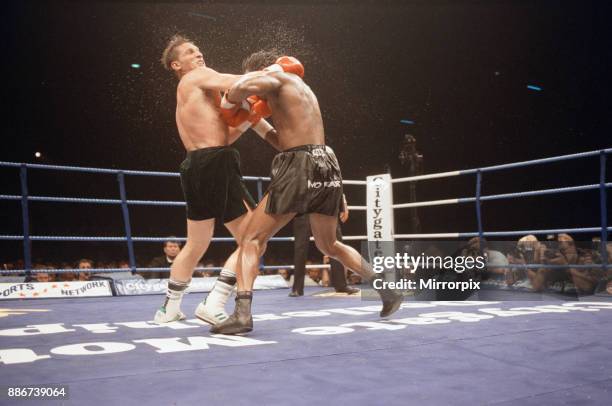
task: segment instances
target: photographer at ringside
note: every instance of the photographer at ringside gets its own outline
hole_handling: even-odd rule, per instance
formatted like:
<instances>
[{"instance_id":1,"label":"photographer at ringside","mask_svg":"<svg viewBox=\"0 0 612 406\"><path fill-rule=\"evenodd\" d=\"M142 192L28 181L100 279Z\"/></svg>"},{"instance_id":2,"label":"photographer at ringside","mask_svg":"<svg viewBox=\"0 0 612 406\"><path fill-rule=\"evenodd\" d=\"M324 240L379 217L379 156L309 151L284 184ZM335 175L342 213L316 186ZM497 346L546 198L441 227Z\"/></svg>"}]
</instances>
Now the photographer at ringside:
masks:
<instances>
[{"instance_id":1,"label":"photographer at ringside","mask_svg":"<svg viewBox=\"0 0 612 406\"><path fill-rule=\"evenodd\" d=\"M545 252L547 248L545 244L541 243L534 235L528 235L520 238L517 243L516 249L511 252L507 255L510 266L510 270L506 275L506 285L513 285L528 280L532 288L537 291L543 289L543 280L538 275L538 269L514 268L510 265L542 264L544 263Z\"/></svg>"}]
</instances>

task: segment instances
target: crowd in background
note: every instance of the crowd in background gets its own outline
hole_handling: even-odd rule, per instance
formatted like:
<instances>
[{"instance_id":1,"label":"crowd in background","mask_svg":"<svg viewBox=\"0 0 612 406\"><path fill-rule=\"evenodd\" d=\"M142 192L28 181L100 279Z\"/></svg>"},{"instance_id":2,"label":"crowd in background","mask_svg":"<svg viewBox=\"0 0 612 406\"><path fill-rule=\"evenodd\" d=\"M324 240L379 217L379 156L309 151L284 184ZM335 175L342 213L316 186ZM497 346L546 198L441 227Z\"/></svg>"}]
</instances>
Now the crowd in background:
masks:
<instances>
[{"instance_id":1,"label":"crowd in background","mask_svg":"<svg viewBox=\"0 0 612 406\"><path fill-rule=\"evenodd\" d=\"M36 271L26 277L26 282L83 281L87 281L99 274L105 274L104 269L125 269L125 272L131 272L129 261L125 260L115 261L94 261L90 259L83 258L73 262L63 262L59 263L38 261L32 264L32 269ZM165 268L152 270L139 270L134 273L135 277L147 279L165 278L169 277L169 269L181 249L181 243L175 240L169 239L163 243L163 251L160 256L155 257L144 263L146 268ZM307 267L306 286L329 286L330 282L329 271L324 267L319 268L313 267L315 262L308 260ZM199 262L192 277L212 277L218 274L223 265L223 260L210 259L206 257ZM290 266L286 268L261 270L259 275L270 275L279 274L291 284L293 280L292 270ZM10 270L25 269L23 259L18 261L3 263L3 270ZM358 275L354 274L349 277L349 283L362 283ZM270 265L282 265L269 258L266 263ZM57 272L66 269L74 269L83 271L65 272ZM323 264L329 264L329 257L323 257Z\"/></svg>"},{"instance_id":2,"label":"crowd in background","mask_svg":"<svg viewBox=\"0 0 612 406\"><path fill-rule=\"evenodd\" d=\"M557 235L548 235L545 240L541 241L534 235L527 235L522 237L515 243L498 243L496 248L502 247L502 249L493 249L485 239L472 238L462 251L462 255L474 257L482 253L486 256L487 269L480 279L495 281L510 287L525 288L534 292L541 292L551 289L562 291L574 291L581 294L591 294L598 290L605 290L612 295L612 270L604 270L602 266L602 255L607 255L607 264L612 263L612 243L607 243L603 251L601 241L597 236L590 241L577 243L569 234L562 233ZM524 265L537 265L529 268Z\"/></svg>"},{"instance_id":3,"label":"crowd in background","mask_svg":"<svg viewBox=\"0 0 612 406\"><path fill-rule=\"evenodd\" d=\"M501 244L507 250L500 248L500 242L493 248L485 239L471 238L457 255L467 256L486 255L488 268L478 278L511 287L524 288L536 292L541 292L551 288L563 290L573 289L579 293L588 294L605 289L612 295L612 270L605 271L602 267L597 265L602 263L602 253L600 239L594 238L589 244L583 243L577 244L569 234L558 234L541 241L533 235L524 236L514 243ZM83 258L73 263L35 262L32 267L36 272L26 276L26 282L87 281L105 269L123 269L131 273L128 260L105 262ZM169 274L168 269L181 249L181 244L173 239L164 242L162 255L152 259L147 263L147 268L165 268L161 270L140 270L135 273L144 279L159 278L167 278ZM329 257L323 256L319 265L307 260L305 286L330 286ZM203 259L194 272L194 277L207 277L216 276L223 265L222 260ZM293 282L293 272L290 266L283 268L260 271L260 275L280 274L291 286ZM358 285L362 283L361 277L346 269L347 284ZM2 264L4 270L23 269L24 265L22 259L14 262ZM607 243L606 250L608 264L612 259L612 243ZM60 269L78 269L73 272L53 272ZM519 265L539 264L543 266L525 268ZM574 267L570 265L593 265L593 267ZM267 260L267 265L274 265L274 260Z\"/></svg>"}]
</instances>

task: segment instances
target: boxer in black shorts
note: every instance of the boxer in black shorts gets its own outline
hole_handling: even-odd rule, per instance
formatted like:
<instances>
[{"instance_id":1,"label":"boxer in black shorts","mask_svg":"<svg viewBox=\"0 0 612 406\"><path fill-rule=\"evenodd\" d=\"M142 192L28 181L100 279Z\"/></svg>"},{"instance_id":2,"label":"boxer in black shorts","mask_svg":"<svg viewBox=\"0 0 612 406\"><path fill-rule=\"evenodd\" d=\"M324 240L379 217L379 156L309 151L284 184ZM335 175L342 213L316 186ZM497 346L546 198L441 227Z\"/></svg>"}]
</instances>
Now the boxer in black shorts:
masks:
<instances>
[{"instance_id":1,"label":"boxer in black shorts","mask_svg":"<svg viewBox=\"0 0 612 406\"><path fill-rule=\"evenodd\" d=\"M304 145L289 149L276 155L273 161L271 171L271 183L268 189L268 198L266 208L266 213L278 214L293 213L301 214L308 213L317 213L329 216L337 216L341 206L343 193L341 172L337 159L333 151L329 146L321 145Z\"/></svg>"},{"instance_id":2,"label":"boxer in black shorts","mask_svg":"<svg viewBox=\"0 0 612 406\"><path fill-rule=\"evenodd\" d=\"M215 223L221 222L237 241L241 240L243 230L255 203L244 186L240 172L238 152L229 146L252 125L257 134L273 145L276 132L267 122L249 111L224 110L221 94L244 76L220 73L206 66L203 54L194 42L180 35L175 35L170 40L162 55L161 62L179 80L176 92L176 122L179 136L188 154L180 169L182 185L187 206L187 242L172 264L165 301L155 314L154 321L159 324L172 322L187 318L180 308L183 295L190 283L194 268L207 250L213 236ZM224 306L236 282L235 271L238 254L237 249L226 261L214 286L205 301L197 305L195 316L213 325L227 318Z\"/></svg>"},{"instance_id":3,"label":"boxer in black shorts","mask_svg":"<svg viewBox=\"0 0 612 406\"><path fill-rule=\"evenodd\" d=\"M240 169L240 157L238 151L232 147L221 146L198 149L188 152L186 158L180 166L181 184L187 207L187 218L196 221L214 218L224 223L230 222L248 212L244 202L252 209L256 205L254 200L248 191L243 181Z\"/></svg>"},{"instance_id":4,"label":"boxer in black shorts","mask_svg":"<svg viewBox=\"0 0 612 406\"><path fill-rule=\"evenodd\" d=\"M251 313L252 287L258 271L259 259L265 252L267 241L299 213L308 213L312 231L317 247L326 255L339 261L346 267L360 274L364 280L371 281L378 277L357 251L336 239L336 230L342 195L342 180L339 166L333 151L326 145L321 114L316 96L303 81L304 68L297 59L285 56L279 57L272 52L260 51L247 58L243 64L246 72L262 69L268 73L242 79L232 86L226 96L228 102L238 104L248 98L255 111L263 116L272 115L278 135L278 144L282 152L275 157L272 166L272 181L266 194L254 210L246 225L240 245L237 265L237 278L238 290L234 313L226 320L212 327L210 332L224 334L237 334L251 331L253 325ZM392 291L379 291L384 305L379 316L387 317L400 307L402 296Z\"/></svg>"}]
</instances>

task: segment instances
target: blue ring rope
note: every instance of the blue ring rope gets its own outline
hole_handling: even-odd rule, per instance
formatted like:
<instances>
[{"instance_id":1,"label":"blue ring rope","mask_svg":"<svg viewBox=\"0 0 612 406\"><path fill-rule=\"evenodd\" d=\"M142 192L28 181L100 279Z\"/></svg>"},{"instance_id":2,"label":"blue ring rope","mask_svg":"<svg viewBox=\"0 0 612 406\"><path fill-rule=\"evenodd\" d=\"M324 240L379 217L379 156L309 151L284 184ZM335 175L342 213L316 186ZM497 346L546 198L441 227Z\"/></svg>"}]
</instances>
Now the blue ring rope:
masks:
<instances>
[{"instance_id":1,"label":"blue ring rope","mask_svg":"<svg viewBox=\"0 0 612 406\"><path fill-rule=\"evenodd\" d=\"M591 184L587 185L575 186L547 189L491 195L480 196L480 201L485 201L505 199L511 198L526 197L582 191L600 189L601 184ZM27 196L28 201L56 202L67 203L115 204L119 205L123 202L119 199L84 198L70 197L32 196ZM186 203L182 201L165 201L143 200L126 200L128 205L172 206L180 206L184 207ZM442 203L436 203L435 205L466 203L472 203L476 201L476 197L466 197L464 198L458 198L454 202L452 198ZM7 200L20 201L24 198L19 195L0 195L0 200ZM612 182L603 184L603 188L612 188ZM415 207L428 207L428 204L422 204ZM428 202L417 202L420 203L426 203ZM397 208L405 208L403 207L394 207Z\"/></svg>"},{"instance_id":2,"label":"blue ring rope","mask_svg":"<svg viewBox=\"0 0 612 406\"><path fill-rule=\"evenodd\" d=\"M179 206L186 204L182 202L128 201L125 192L124 175L160 176L179 177L179 173L169 172L137 171L117 170L97 168L17 163L0 161L0 166L20 167L21 196L0 195L0 200L21 200L23 223L23 236L0 235L0 240L11 240L18 239L24 241L24 259L26 271L31 271L31 256L30 241L36 240L43 241L127 241L131 267L135 269L132 241L157 241L166 239L138 237L132 238L129 219L128 204L142 204ZM28 200L108 204L122 204L126 233L126 237L89 237L63 236L29 236L29 217ZM606 188L611 187L612 183L605 183L605 170L606 154L612 152L612 148L602 150L587 152L493 166L469 170L450 172L448 176L452 176L476 173L476 198L457 198L456 203L462 202L475 201L477 207L478 233L457 233L458 237L508 236L530 234L540 234L552 230L536 230L505 232L483 232L480 203L483 200L488 200L541 195L591 189L596 185L586 185L553 189L486 196L480 196L482 184L482 173L493 171L561 161L600 155L600 185L601 227L594 228L561 229L553 231L560 232L601 232L603 266L607 267L607 253L604 246L607 241L607 233L611 228L607 226L607 211ZM120 185L121 200L111 199L69 198L34 196L28 196L27 181L27 168L39 169L69 171L117 174ZM249 181L257 181L258 193L261 199L261 182L271 180L266 177L243 177ZM294 241L291 237L275 237L272 241ZM213 241L233 241L233 238L213 238Z\"/></svg>"},{"instance_id":3,"label":"blue ring rope","mask_svg":"<svg viewBox=\"0 0 612 406\"><path fill-rule=\"evenodd\" d=\"M30 236L29 241L81 241L85 242L89 241L98 242L124 242L128 239L124 236L120 237L110 236ZM131 240L135 242L164 242L168 240L168 237L132 237ZM24 240L24 235L0 235L0 240L8 240L19 241ZM210 241L217 242L235 242L234 237L215 237ZM290 242L294 241L294 237L274 237L269 240L280 242ZM171 239L184 242L187 241L187 237L177 237Z\"/></svg>"},{"instance_id":4,"label":"blue ring rope","mask_svg":"<svg viewBox=\"0 0 612 406\"><path fill-rule=\"evenodd\" d=\"M538 269L542 268L551 269L566 269L570 268L577 269L587 269L602 268L602 264L597 263L595 264L571 264L563 265L541 264L519 264L497 265L487 265L486 268L496 269L500 268L523 269ZM30 274L47 273L59 274L70 273L114 273L131 272L131 269L121 268L93 268L91 269L53 269L31 270ZM134 272L170 272L170 268L145 268L137 267ZM259 268L266 270L294 269L294 265L270 265ZM0 275L13 275L26 273L25 269L17 270L0 270ZM222 267L196 267L194 271L212 271L217 272L222 270ZM316 268L329 268L328 264L321 264ZM603 268L612 269L612 264L607 264Z\"/></svg>"}]
</instances>

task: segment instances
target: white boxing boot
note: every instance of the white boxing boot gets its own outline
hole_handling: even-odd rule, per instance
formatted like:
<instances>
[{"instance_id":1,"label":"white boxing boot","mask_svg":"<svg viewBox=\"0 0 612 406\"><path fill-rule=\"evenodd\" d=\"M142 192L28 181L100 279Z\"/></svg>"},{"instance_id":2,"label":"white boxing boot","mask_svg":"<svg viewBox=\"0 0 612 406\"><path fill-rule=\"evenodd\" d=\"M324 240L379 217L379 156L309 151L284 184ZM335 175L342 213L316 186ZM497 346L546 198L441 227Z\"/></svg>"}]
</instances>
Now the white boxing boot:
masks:
<instances>
[{"instance_id":1,"label":"white boxing boot","mask_svg":"<svg viewBox=\"0 0 612 406\"><path fill-rule=\"evenodd\" d=\"M179 308L186 289L189 285L189 282L182 282L169 279L168 284L168 288L165 301L161 308L158 309L154 317L154 322L158 324L163 324L186 319L186 317Z\"/></svg>"},{"instance_id":2,"label":"white boxing boot","mask_svg":"<svg viewBox=\"0 0 612 406\"><path fill-rule=\"evenodd\" d=\"M228 315L225 309L225 305L234 288L236 281L235 272L225 268L221 270L220 275L214 285L213 288L204 301L199 304L196 309L195 314L197 318L210 324L215 325L227 319Z\"/></svg>"}]
</instances>

